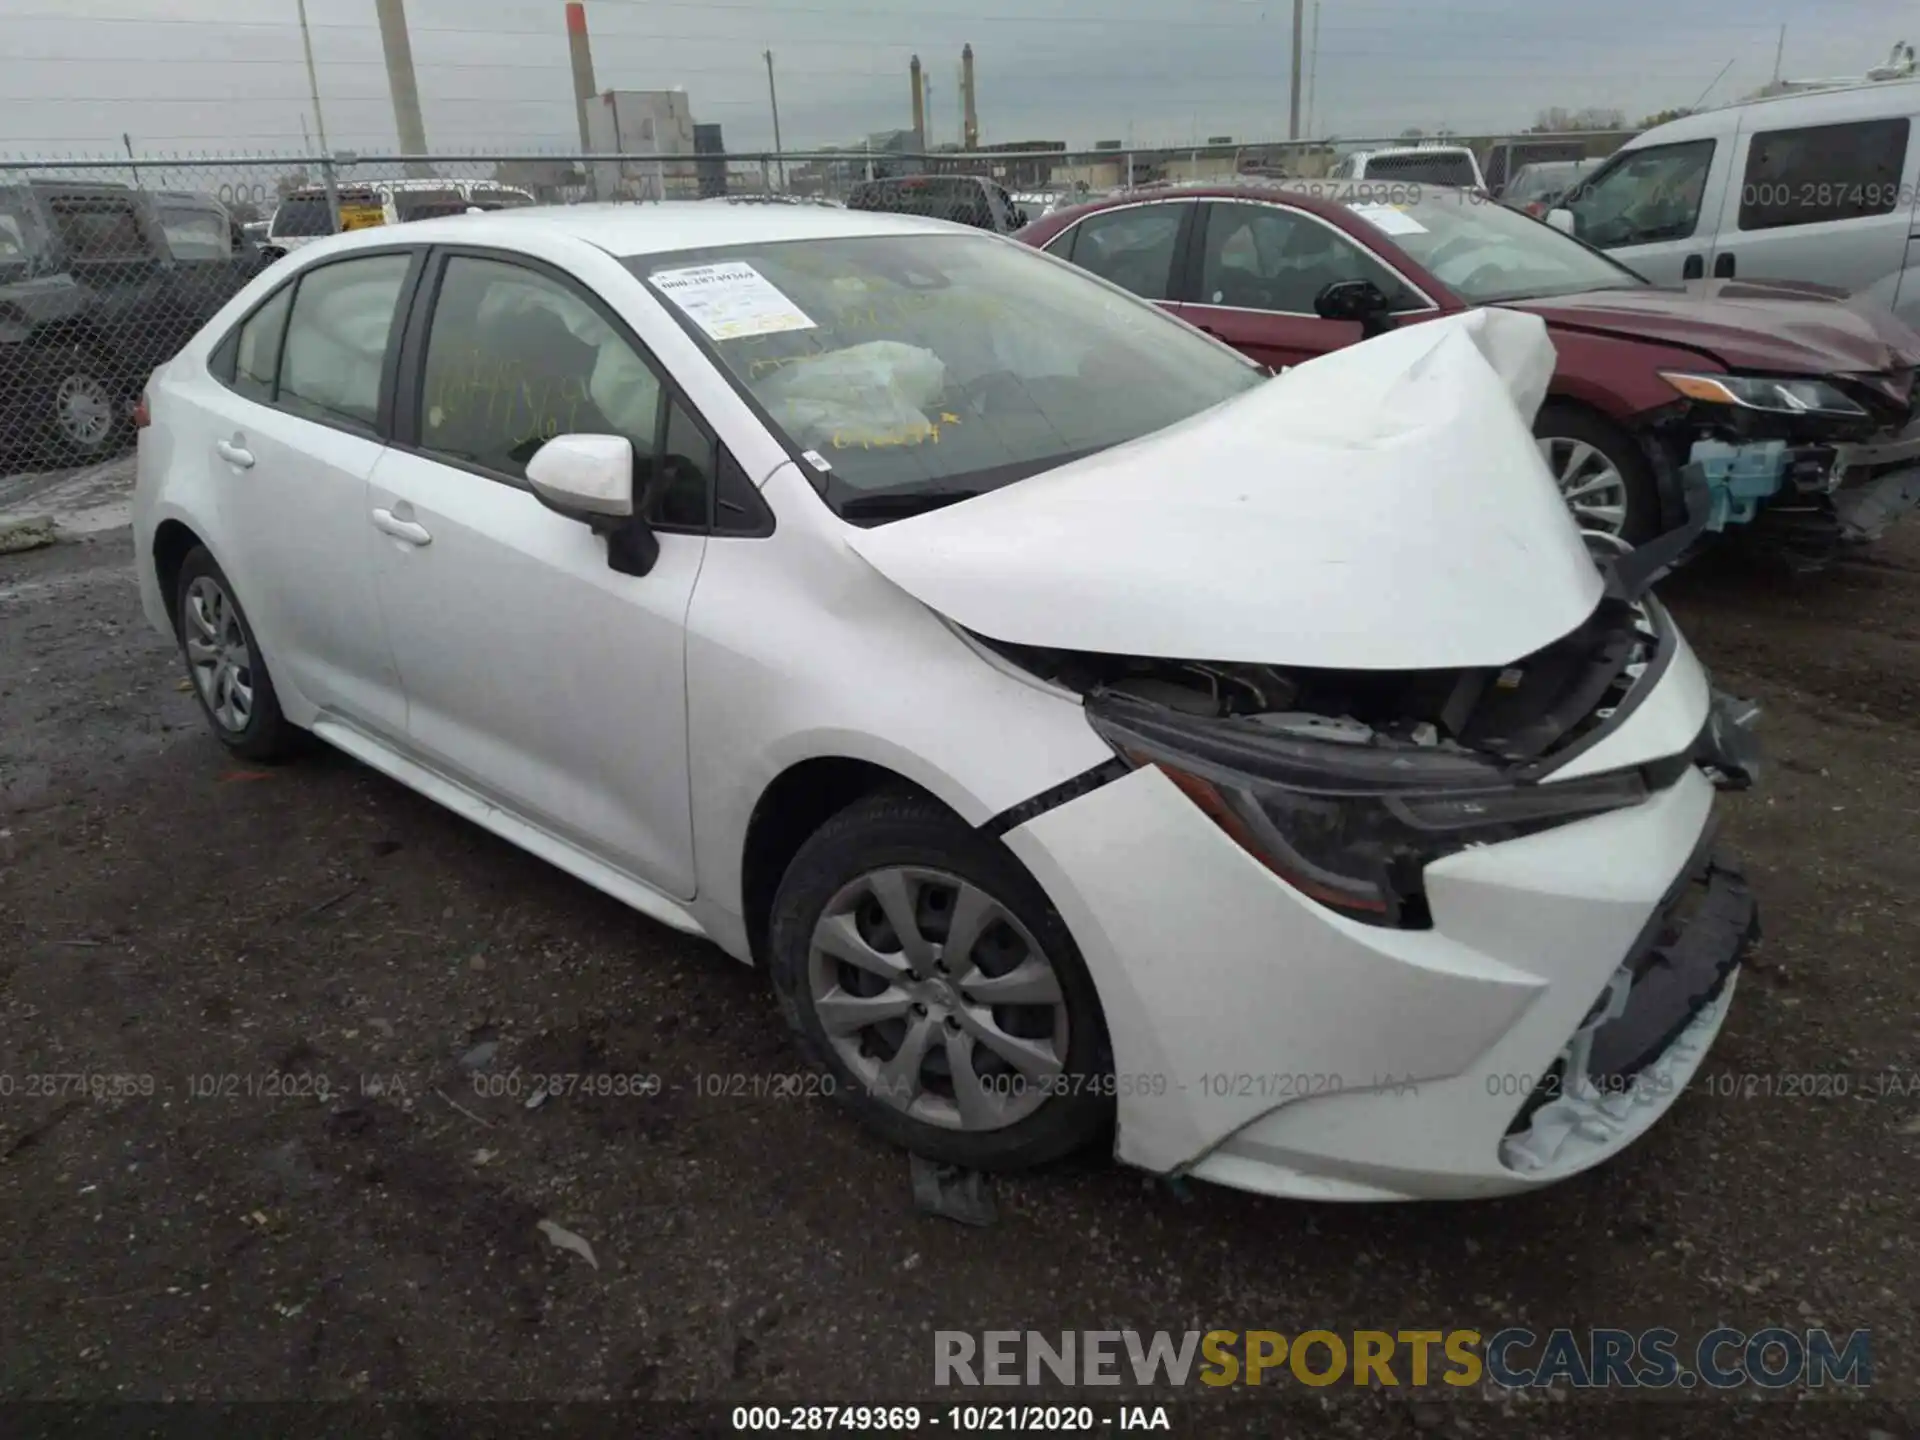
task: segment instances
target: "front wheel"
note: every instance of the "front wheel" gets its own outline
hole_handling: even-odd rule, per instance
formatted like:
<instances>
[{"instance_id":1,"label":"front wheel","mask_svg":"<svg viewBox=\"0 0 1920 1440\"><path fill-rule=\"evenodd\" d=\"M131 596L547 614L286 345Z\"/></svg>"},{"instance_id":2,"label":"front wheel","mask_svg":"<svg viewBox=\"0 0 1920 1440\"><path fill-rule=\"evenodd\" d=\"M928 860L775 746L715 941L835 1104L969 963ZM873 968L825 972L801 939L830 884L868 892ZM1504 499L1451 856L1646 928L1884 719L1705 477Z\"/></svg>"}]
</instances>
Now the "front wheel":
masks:
<instances>
[{"instance_id":1,"label":"front wheel","mask_svg":"<svg viewBox=\"0 0 1920 1440\"><path fill-rule=\"evenodd\" d=\"M1048 1162L1087 1145L1111 1123L1108 1040L1094 987L1066 926L1034 880L998 842L984 838L928 798L904 790L882 792L836 815L802 846L778 888L770 932L770 971L783 1012L813 1061L831 1074L836 1098L870 1128L898 1145L941 1162L986 1169L1020 1169Z\"/></svg>"},{"instance_id":2,"label":"front wheel","mask_svg":"<svg viewBox=\"0 0 1920 1440\"><path fill-rule=\"evenodd\" d=\"M1583 530L1597 530L1638 546L1661 532L1659 494L1650 465L1633 437L1599 416L1575 406L1551 403L1540 410L1533 429L1542 455L1571 512Z\"/></svg>"}]
</instances>

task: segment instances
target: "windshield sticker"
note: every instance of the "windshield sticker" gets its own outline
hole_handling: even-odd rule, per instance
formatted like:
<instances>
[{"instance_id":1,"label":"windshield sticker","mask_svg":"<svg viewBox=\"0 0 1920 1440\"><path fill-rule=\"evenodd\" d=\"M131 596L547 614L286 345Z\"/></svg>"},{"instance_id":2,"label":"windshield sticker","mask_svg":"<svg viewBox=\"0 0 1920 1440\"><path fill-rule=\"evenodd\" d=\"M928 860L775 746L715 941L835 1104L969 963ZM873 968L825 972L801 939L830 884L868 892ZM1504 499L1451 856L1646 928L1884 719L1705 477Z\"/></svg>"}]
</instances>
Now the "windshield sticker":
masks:
<instances>
[{"instance_id":1,"label":"windshield sticker","mask_svg":"<svg viewBox=\"0 0 1920 1440\"><path fill-rule=\"evenodd\" d=\"M655 287L700 326L711 339L720 340L815 328L815 322L750 264L743 262L726 263L653 272L650 278Z\"/></svg>"},{"instance_id":2,"label":"windshield sticker","mask_svg":"<svg viewBox=\"0 0 1920 1440\"><path fill-rule=\"evenodd\" d=\"M1393 206L1368 204L1349 207L1354 214L1366 220L1387 235L1408 235L1429 233L1426 227L1403 210Z\"/></svg>"}]
</instances>

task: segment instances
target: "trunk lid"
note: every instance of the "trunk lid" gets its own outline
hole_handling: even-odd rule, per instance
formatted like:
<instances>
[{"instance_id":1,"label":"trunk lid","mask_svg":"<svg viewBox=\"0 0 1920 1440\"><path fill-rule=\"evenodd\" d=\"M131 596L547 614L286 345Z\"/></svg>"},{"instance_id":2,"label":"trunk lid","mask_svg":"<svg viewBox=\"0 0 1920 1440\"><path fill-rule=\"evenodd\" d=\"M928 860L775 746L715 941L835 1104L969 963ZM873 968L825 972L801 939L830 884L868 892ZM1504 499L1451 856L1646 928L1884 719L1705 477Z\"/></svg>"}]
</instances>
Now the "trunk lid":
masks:
<instances>
[{"instance_id":1,"label":"trunk lid","mask_svg":"<svg viewBox=\"0 0 1920 1440\"><path fill-rule=\"evenodd\" d=\"M851 547L900 588L963 627L1000 642L1113 654L1377 670L1501 665L1537 650L1581 625L1601 599L1602 581L1529 433L1556 359L1539 317L1485 308L1415 326L1330 354L1177 426L948 508L847 535Z\"/></svg>"}]
</instances>

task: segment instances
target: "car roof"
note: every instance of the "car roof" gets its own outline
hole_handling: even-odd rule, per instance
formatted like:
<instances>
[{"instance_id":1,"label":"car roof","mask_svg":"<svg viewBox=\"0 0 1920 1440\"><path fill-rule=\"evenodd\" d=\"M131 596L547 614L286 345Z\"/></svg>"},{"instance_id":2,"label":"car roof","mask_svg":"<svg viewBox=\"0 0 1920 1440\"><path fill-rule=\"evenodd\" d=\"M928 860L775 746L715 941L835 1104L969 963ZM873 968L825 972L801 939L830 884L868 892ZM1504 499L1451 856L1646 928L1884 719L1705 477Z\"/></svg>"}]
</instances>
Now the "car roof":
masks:
<instances>
[{"instance_id":1,"label":"car roof","mask_svg":"<svg viewBox=\"0 0 1920 1440\"><path fill-rule=\"evenodd\" d=\"M917 216L810 205L712 205L697 201L660 202L537 206L408 222L403 228L377 227L349 232L342 240L360 239L362 244L496 242L511 245L535 229L589 243L620 258L742 244L913 234L983 234L974 228Z\"/></svg>"},{"instance_id":2,"label":"car roof","mask_svg":"<svg viewBox=\"0 0 1920 1440\"><path fill-rule=\"evenodd\" d=\"M1115 191L1083 204L1050 212L1040 223L1064 229L1082 216L1106 209L1153 202L1216 199L1228 200L1281 201L1330 219L1350 211L1352 203L1411 203L1381 192L1392 181L1355 180L1335 178L1262 180L1250 177L1237 182L1197 181ZM1480 193L1466 187L1419 182L1421 195L1476 196Z\"/></svg>"}]
</instances>

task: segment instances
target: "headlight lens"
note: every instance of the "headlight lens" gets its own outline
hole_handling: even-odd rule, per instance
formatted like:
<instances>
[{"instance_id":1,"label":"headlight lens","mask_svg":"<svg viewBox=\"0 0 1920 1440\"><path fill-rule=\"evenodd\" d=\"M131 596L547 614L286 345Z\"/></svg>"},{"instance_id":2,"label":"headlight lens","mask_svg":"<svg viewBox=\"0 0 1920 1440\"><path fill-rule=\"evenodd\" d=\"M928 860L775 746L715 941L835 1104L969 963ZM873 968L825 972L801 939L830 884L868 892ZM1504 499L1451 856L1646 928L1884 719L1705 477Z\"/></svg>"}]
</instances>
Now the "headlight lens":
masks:
<instances>
[{"instance_id":1,"label":"headlight lens","mask_svg":"<svg viewBox=\"0 0 1920 1440\"><path fill-rule=\"evenodd\" d=\"M1090 701L1087 712L1093 726L1129 765L1157 767L1234 841L1297 891L1353 920L1403 929L1431 925L1421 877L1426 864L1472 846L1495 843L1638 803L1648 797L1647 783L1636 770L1543 785L1510 783L1494 765L1446 751L1414 751L1296 739L1262 732L1257 722L1176 719L1138 702L1109 696Z\"/></svg>"},{"instance_id":2,"label":"headlight lens","mask_svg":"<svg viewBox=\"0 0 1920 1440\"><path fill-rule=\"evenodd\" d=\"M1690 400L1788 415L1807 414L1827 416L1865 417L1869 412L1831 384L1817 379L1662 372L1662 378Z\"/></svg>"}]
</instances>

